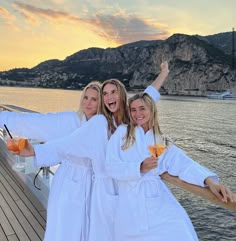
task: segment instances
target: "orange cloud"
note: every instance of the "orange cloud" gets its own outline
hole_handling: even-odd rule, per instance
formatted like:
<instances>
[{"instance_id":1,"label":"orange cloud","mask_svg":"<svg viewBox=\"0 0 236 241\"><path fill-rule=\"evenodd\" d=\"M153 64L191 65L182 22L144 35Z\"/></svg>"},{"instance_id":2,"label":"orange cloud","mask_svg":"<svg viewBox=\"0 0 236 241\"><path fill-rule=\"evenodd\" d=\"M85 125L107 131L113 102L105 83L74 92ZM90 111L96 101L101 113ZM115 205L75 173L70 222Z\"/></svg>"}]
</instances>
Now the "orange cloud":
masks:
<instances>
[{"instance_id":1,"label":"orange cloud","mask_svg":"<svg viewBox=\"0 0 236 241\"><path fill-rule=\"evenodd\" d=\"M44 19L46 18L48 20L68 20L73 21L79 23L81 22L81 19L65 12L57 11L49 9L44 9L32 6L32 5L15 2L14 5L18 10L25 18L31 22L33 21L31 20L36 18L34 17L40 17Z\"/></svg>"},{"instance_id":2,"label":"orange cloud","mask_svg":"<svg viewBox=\"0 0 236 241\"><path fill-rule=\"evenodd\" d=\"M12 23L15 19L15 17L8 12L5 8L0 8L0 16L7 22L5 23L11 24L12 24Z\"/></svg>"},{"instance_id":3,"label":"orange cloud","mask_svg":"<svg viewBox=\"0 0 236 241\"><path fill-rule=\"evenodd\" d=\"M15 22L15 16L14 16L4 8L0 8L0 17L2 17L3 21L4 19L5 24L13 30L20 30L16 27Z\"/></svg>"},{"instance_id":4,"label":"orange cloud","mask_svg":"<svg viewBox=\"0 0 236 241\"><path fill-rule=\"evenodd\" d=\"M170 35L166 28L160 24L154 23L150 21L145 20L136 16L128 16L120 14L114 15L96 15L92 21L91 19L91 24L93 23L97 28L97 34L107 39L112 39L118 43L123 44L136 41L143 40L165 39Z\"/></svg>"},{"instance_id":5,"label":"orange cloud","mask_svg":"<svg viewBox=\"0 0 236 241\"><path fill-rule=\"evenodd\" d=\"M117 44L123 44L136 41L143 40L164 39L170 35L166 28L160 24L154 23L150 21L141 18L137 16L127 15L124 11L120 11L112 15L104 14L102 13L91 16L87 16L87 18L81 18L62 11L57 11L50 9L44 9L27 4L24 4L19 2L15 2L14 5L21 13L30 23L36 23L39 19L46 19L54 23L63 23L63 21L71 21L81 26L88 24L90 25L91 31L93 31L99 36L103 38L107 41L116 43Z\"/></svg>"}]
</instances>

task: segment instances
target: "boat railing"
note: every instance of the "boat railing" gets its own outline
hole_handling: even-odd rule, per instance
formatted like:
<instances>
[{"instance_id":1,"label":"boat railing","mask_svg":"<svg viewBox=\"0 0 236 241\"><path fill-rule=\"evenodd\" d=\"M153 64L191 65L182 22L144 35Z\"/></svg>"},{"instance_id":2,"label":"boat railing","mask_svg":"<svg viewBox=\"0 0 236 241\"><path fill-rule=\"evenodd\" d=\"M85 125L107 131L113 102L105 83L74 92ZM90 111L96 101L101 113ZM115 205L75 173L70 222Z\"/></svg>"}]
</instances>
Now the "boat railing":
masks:
<instances>
[{"instance_id":1,"label":"boat railing","mask_svg":"<svg viewBox=\"0 0 236 241\"><path fill-rule=\"evenodd\" d=\"M236 212L236 203L232 203L228 202L226 203L217 198L210 190L209 187L202 187L195 185L187 183L179 179L178 177L169 175L168 173L161 174L161 178L165 181L175 186L179 187L205 199L208 200L213 203L219 205L232 211ZM34 112L20 107L9 105L0 105L0 108L4 109L4 110L20 112ZM44 167L40 170L42 170L42 175L47 178L53 173L53 169L52 171L49 167Z\"/></svg>"}]
</instances>

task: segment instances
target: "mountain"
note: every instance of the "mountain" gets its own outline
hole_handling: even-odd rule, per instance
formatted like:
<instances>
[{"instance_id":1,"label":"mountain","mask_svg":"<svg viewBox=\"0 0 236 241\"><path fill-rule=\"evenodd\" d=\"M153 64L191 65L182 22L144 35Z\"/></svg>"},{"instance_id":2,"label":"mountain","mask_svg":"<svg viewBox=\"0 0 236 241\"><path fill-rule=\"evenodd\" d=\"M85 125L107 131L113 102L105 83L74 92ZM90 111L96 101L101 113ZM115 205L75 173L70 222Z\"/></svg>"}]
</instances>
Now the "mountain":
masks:
<instances>
[{"instance_id":1,"label":"mountain","mask_svg":"<svg viewBox=\"0 0 236 241\"><path fill-rule=\"evenodd\" d=\"M218 48L224 52L226 54L231 55L232 51L232 32L226 32L224 33L220 33L212 35L206 36L195 35L198 37L198 38L204 40L210 44L211 44L217 48Z\"/></svg>"},{"instance_id":2,"label":"mountain","mask_svg":"<svg viewBox=\"0 0 236 241\"><path fill-rule=\"evenodd\" d=\"M23 68L0 72L0 84L4 85L44 87L49 88L60 88L81 89L88 83L93 80L103 81L110 78L117 78L121 80L128 89L141 89L148 85L158 74L160 70L159 67L162 60L167 60L169 63L170 72L167 80L162 88L161 92L171 95L185 95L206 96L208 91L222 91L227 89L236 90L235 70L232 70L232 57L230 54L232 44L228 39L232 39L232 33L221 33L216 35L206 36L179 34L175 34L165 40L140 41L120 46L116 48L109 48L105 49L97 48L90 48L79 51L66 58L62 61L54 59L43 62L39 64L31 69Z\"/></svg>"}]
</instances>

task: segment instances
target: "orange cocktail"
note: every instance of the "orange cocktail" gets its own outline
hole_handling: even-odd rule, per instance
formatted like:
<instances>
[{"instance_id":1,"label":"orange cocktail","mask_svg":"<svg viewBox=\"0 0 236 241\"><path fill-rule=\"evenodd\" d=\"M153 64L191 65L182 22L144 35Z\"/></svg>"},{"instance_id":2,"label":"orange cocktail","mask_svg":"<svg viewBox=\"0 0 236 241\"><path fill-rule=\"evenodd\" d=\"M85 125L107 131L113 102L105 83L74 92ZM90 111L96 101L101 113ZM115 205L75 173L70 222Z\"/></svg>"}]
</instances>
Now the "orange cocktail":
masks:
<instances>
[{"instance_id":1,"label":"orange cocktail","mask_svg":"<svg viewBox=\"0 0 236 241\"><path fill-rule=\"evenodd\" d=\"M165 150L165 146L161 144L154 144L156 145L151 145L148 147L150 152L153 157L157 157L161 155L164 151Z\"/></svg>"},{"instance_id":2,"label":"orange cocktail","mask_svg":"<svg viewBox=\"0 0 236 241\"><path fill-rule=\"evenodd\" d=\"M10 139L10 138L6 140L7 148L9 150L13 152L19 152L25 148L27 141L26 139L22 138L14 138Z\"/></svg>"}]
</instances>

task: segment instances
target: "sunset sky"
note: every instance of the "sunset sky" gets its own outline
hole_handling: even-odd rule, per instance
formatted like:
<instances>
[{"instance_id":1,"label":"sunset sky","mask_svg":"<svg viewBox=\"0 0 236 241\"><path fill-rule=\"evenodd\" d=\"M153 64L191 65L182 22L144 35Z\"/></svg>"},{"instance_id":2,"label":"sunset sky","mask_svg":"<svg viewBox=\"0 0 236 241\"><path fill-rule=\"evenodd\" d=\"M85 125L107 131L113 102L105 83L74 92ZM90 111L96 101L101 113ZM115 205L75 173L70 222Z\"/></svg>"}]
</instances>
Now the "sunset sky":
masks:
<instances>
[{"instance_id":1,"label":"sunset sky","mask_svg":"<svg viewBox=\"0 0 236 241\"><path fill-rule=\"evenodd\" d=\"M0 0L0 71L16 68L23 67L31 68L46 60L53 59L58 59L63 60L68 56L82 49L86 49L92 47L99 47L103 48L114 47L127 43L142 40L165 39L175 33L207 35L232 31L232 27L236 27L236 20L235 16L236 2L235 0L150 0L59 0L20 0L16 1L10 0Z\"/></svg>"}]
</instances>

